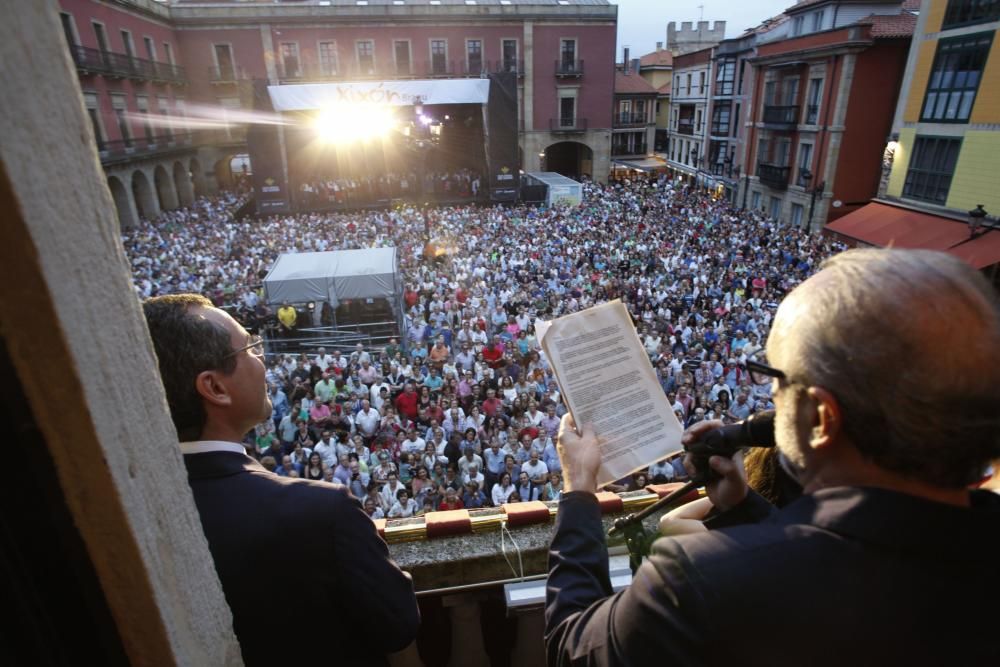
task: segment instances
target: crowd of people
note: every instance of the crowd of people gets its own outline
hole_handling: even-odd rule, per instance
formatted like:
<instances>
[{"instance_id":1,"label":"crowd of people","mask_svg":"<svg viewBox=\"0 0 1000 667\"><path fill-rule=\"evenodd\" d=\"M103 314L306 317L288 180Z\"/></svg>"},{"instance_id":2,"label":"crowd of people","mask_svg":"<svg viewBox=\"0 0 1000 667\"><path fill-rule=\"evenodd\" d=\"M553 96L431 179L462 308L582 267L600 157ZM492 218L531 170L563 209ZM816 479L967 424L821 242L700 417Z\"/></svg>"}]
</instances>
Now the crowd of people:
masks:
<instances>
[{"instance_id":1,"label":"crowd of people","mask_svg":"<svg viewBox=\"0 0 1000 667\"><path fill-rule=\"evenodd\" d=\"M771 406L770 383L753 383L744 362L761 353L777 305L788 291L809 276L825 258L841 249L837 244L748 211L737 210L707 193L673 186L663 179L605 185L586 182L580 207L468 206L298 214L237 222L231 216L242 200L231 194L201 200L191 209L172 211L124 233L124 243L133 267L136 291L143 297L176 292L197 292L238 311L243 321L274 318L258 292L261 277L279 253L398 246L405 280L406 334L379 349L309 350L299 355L269 355L267 377L273 405L272 419L260 424L247 441L264 465L281 475L338 481L349 487L371 517L407 517L438 509L481 507L519 501L559 499L563 485L554 440L565 407L551 370L535 336L534 320L556 317L612 299L621 299L628 307L666 395L683 426L711 418L734 422ZM638 489L649 483L682 479L686 473L678 460L661 462L609 486L615 490ZM427 230L452 251L441 258L424 255Z\"/></svg>"},{"instance_id":2,"label":"crowd of people","mask_svg":"<svg viewBox=\"0 0 1000 667\"><path fill-rule=\"evenodd\" d=\"M477 198L482 190L480 173L465 169L454 171L440 171L430 170L422 174L412 171L403 173L395 172L355 177L317 178L299 184L300 204L307 207L320 207L332 205L360 205L392 199L404 199L419 197L450 199Z\"/></svg>"}]
</instances>

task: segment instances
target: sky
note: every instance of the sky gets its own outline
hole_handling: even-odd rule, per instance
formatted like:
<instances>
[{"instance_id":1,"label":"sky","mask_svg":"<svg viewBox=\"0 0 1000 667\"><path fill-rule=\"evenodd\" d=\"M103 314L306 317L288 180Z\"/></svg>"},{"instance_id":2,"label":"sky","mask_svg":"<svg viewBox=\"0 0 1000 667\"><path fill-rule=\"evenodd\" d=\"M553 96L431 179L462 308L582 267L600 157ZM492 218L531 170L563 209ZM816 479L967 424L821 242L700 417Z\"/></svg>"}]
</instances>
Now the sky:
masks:
<instances>
[{"instance_id":1,"label":"sky","mask_svg":"<svg viewBox=\"0 0 1000 667\"><path fill-rule=\"evenodd\" d=\"M618 37L617 60L621 60L623 46L630 46L630 57L637 57L655 50L656 41L666 42L666 24L675 20L679 24L683 21L697 22L702 15L705 21L726 20L726 38L734 37L765 19L779 14L785 9L795 4L795 0L611 0L611 4L618 4Z\"/></svg>"}]
</instances>

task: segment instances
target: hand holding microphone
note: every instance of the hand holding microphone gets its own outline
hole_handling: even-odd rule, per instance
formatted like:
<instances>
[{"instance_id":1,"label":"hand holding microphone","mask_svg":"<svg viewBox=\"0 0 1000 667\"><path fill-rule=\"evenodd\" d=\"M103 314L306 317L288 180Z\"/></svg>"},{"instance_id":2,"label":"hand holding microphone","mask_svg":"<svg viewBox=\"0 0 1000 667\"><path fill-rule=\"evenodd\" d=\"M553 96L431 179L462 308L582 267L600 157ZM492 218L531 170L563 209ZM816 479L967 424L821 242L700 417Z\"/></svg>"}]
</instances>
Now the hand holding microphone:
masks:
<instances>
[{"instance_id":1,"label":"hand holding microphone","mask_svg":"<svg viewBox=\"0 0 1000 667\"><path fill-rule=\"evenodd\" d=\"M692 479L704 484L714 506L721 511L728 510L743 501L748 491L740 450L746 447L774 447L774 411L765 411L753 415L741 422L724 426L721 421L700 422L691 427L682 437L682 443L687 453L684 459L684 465Z\"/></svg>"}]
</instances>

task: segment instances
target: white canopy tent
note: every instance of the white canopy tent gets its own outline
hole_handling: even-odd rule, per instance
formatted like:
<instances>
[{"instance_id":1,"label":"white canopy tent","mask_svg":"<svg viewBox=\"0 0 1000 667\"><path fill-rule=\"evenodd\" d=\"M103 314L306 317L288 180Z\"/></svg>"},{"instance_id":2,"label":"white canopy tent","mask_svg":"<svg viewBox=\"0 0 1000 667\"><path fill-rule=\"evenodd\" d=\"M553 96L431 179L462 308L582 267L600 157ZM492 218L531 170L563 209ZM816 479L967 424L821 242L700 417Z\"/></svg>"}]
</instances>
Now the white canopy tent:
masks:
<instances>
[{"instance_id":1,"label":"white canopy tent","mask_svg":"<svg viewBox=\"0 0 1000 667\"><path fill-rule=\"evenodd\" d=\"M399 317L402 292L402 283L399 275L396 247L321 252L286 253L279 256L264 280L266 300L270 304L290 303L327 302L335 309L342 300L383 298L393 305L393 312Z\"/></svg>"},{"instance_id":2,"label":"white canopy tent","mask_svg":"<svg viewBox=\"0 0 1000 667\"><path fill-rule=\"evenodd\" d=\"M528 172L522 176L522 181L529 185L543 185L547 187L546 205L562 204L573 206L578 206L582 201L582 184L556 172Z\"/></svg>"}]
</instances>

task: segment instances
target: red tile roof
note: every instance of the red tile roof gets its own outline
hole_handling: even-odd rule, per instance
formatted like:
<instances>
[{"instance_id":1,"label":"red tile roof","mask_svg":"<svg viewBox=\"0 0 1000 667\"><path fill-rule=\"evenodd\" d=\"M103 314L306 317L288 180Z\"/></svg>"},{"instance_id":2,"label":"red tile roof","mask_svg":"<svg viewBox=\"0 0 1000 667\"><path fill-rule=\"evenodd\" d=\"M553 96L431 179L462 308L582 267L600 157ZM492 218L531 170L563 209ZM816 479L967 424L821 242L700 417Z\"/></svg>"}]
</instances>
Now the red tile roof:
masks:
<instances>
[{"instance_id":1,"label":"red tile roof","mask_svg":"<svg viewBox=\"0 0 1000 667\"><path fill-rule=\"evenodd\" d=\"M671 91L671 82L668 82L663 85L657 89L657 93L661 95L669 95Z\"/></svg>"},{"instance_id":2,"label":"red tile roof","mask_svg":"<svg viewBox=\"0 0 1000 667\"><path fill-rule=\"evenodd\" d=\"M785 10L785 13L796 12L810 7L811 6L830 1L831 0L798 0L800 1ZM900 0L841 0L842 3L884 4L900 3Z\"/></svg>"},{"instance_id":3,"label":"red tile roof","mask_svg":"<svg viewBox=\"0 0 1000 667\"><path fill-rule=\"evenodd\" d=\"M614 94L654 94L658 91L643 78L635 72L628 75L621 71L616 71L615 76Z\"/></svg>"},{"instance_id":4,"label":"red tile roof","mask_svg":"<svg viewBox=\"0 0 1000 667\"><path fill-rule=\"evenodd\" d=\"M673 56L670 50L663 49L640 56L640 67L662 66L669 67L673 65Z\"/></svg>"},{"instance_id":5,"label":"red tile roof","mask_svg":"<svg viewBox=\"0 0 1000 667\"><path fill-rule=\"evenodd\" d=\"M861 23L871 23L872 36L878 38L894 38L912 36L915 30L918 16L907 12L896 15L872 15L858 22Z\"/></svg>"}]
</instances>

